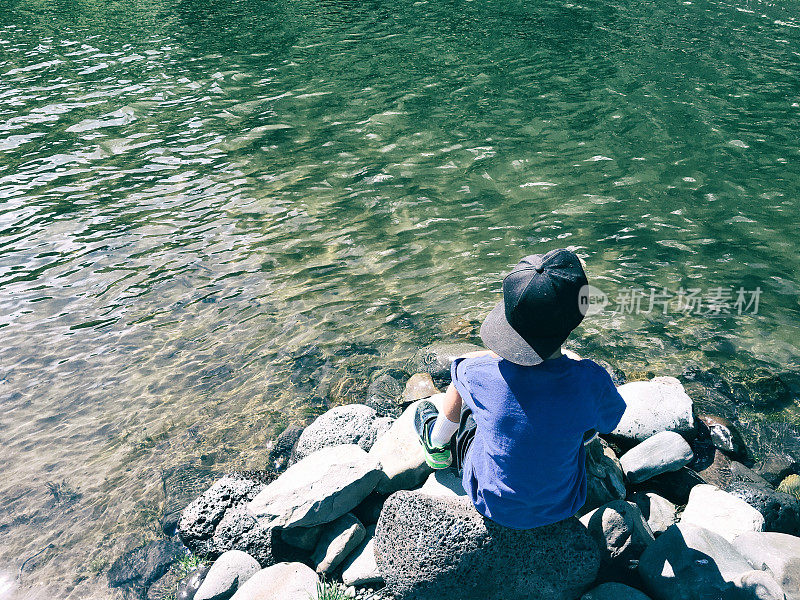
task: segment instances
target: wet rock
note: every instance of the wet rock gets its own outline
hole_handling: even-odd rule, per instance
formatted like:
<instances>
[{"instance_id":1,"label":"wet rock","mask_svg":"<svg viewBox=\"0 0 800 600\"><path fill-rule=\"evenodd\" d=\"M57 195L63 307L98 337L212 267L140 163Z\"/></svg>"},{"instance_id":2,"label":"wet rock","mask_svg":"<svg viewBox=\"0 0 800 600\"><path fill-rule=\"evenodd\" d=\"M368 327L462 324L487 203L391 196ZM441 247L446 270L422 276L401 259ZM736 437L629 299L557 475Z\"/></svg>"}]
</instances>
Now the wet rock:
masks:
<instances>
[{"instance_id":1,"label":"wet rock","mask_svg":"<svg viewBox=\"0 0 800 600\"><path fill-rule=\"evenodd\" d=\"M726 600L788 600L782 588L771 573L758 570L753 570L740 575L733 580L734 588L726 596Z\"/></svg>"},{"instance_id":2,"label":"wet rock","mask_svg":"<svg viewBox=\"0 0 800 600\"><path fill-rule=\"evenodd\" d=\"M313 526L331 522L356 507L373 491L381 476L379 465L357 445L340 445L321 449L295 464L257 495L248 505L248 510L261 522L284 528Z\"/></svg>"},{"instance_id":3,"label":"wet rock","mask_svg":"<svg viewBox=\"0 0 800 600\"><path fill-rule=\"evenodd\" d=\"M376 441L369 454L375 460L380 463L382 474L375 490L382 494L388 494L401 489L412 489L420 485L432 471L425 462L423 450L413 424L414 414L419 401L410 405L394 423L388 432L383 435ZM441 409L444 393L430 399Z\"/></svg>"},{"instance_id":4,"label":"wet rock","mask_svg":"<svg viewBox=\"0 0 800 600\"><path fill-rule=\"evenodd\" d=\"M781 375L773 372L766 368L760 367L743 372L743 382L749 392L749 404L760 411L768 411L782 409L792 403L792 397L789 387Z\"/></svg>"},{"instance_id":5,"label":"wet rock","mask_svg":"<svg viewBox=\"0 0 800 600\"><path fill-rule=\"evenodd\" d=\"M733 580L752 569L747 560L723 537L707 529L686 523L679 523L672 526L647 547L640 558L638 570L649 594L657 600L706 600L721 599L733 586Z\"/></svg>"},{"instance_id":6,"label":"wet rock","mask_svg":"<svg viewBox=\"0 0 800 600\"><path fill-rule=\"evenodd\" d=\"M295 447L304 429L303 427L297 424L290 424L276 439L270 449L267 459L267 463L268 467L275 470L275 472L280 473L288 467Z\"/></svg>"},{"instance_id":7,"label":"wet rock","mask_svg":"<svg viewBox=\"0 0 800 600\"><path fill-rule=\"evenodd\" d=\"M318 595L317 587L319 580L316 573L307 566L301 563L279 563L258 572L242 585L231 599L236 600L318 600Z\"/></svg>"},{"instance_id":8,"label":"wet rock","mask_svg":"<svg viewBox=\"0 0 800 600\"><path fill-rule=\"evenodd\" d=\"M737 461L730 461L730 467L732 483L744 482L753 483L766 487L772 487L764 478L748 467Z\"/></svg>"},{"instance_id":9,"label":"wet rock","mask_svg":"<svg viewBox=\"0 0 800 600\"><path fill-rule=\"evenodd\" d=\"M596 576L600 561L599 550L582 525L574 518L527 531L521 531L504 528L478 514L468 499L432 496L416 491L401 491L389 496L375 533L375 556L380 571L397 600L440 600L444 598L457 598L465 600L507 600L511 598L535 598L541 600L570 600L576 598Z\"/></svg>"},{"instance_id":10,"label":"wet rock","mask_svg":"<svg viewBox=\"0 0 800 600\"><path fill-rule=\"evenodd\" d=\"M763 486L752 483L739 482L731 485L727 491L734 496L743 500L762 514L765 520L764 531L779 532L792 535L800 535L800 500L789 494L779 492Z\"/></svg>"},{"instance_id":11,"label":"wet rock","mask_svg":"<svg viewBox=\"0 0 800 600\"><path fill-rule=\"evenodd\" d=\"M771 486L775 487L779 486L784 479L790 475L800 473L800 462L794 460L791 456L784 454L771 454L754 466L753 470L759 475L769 482Z\"/></svg>"},{"instance_id":12,"label":"wet rock","mask_svg":"<svg viewBox=\"0 0 800 600\"><path fill-rule=\"evenodd\" d=\"M432 396L441 392L436 387L430 374L428 373L415 373L406 383L401 398L401 403L405 405L418 400Z\"/></svg>"},{"instance_id":13,"label":"wet rock","mask_svg":"<svg viewBox=\"0 0 800 600\"><path fill-rule=\"evenodd\" d=\"M677 522L677 506L665 498L654 493L648 492L637 492L632 495L630 500L637 505L651 530L656 537L668 529L672 525Z\"/></svg>"},{"instance_id":14,"label":"wet rock","mask_svg":"<svg viewBox=\"0 0 800 600\"><path fill-rule=\"evenodd\" d=\"M139 590L142 595L148 587L164 575L175 561L184 551L183 547L179 541L172 539L161 539L146 544L126 553L113 562L107 574L110 587L125 587Z\"/></svg>"},{"instance_id":15,"label":"wet rock","mask_svg":"<svg viewBox=\"0 0 800 600\"><path fill-rule=\"evenodd\" d=\"M634 588L621 583L610 582L599 585L582 596L580 600L650 600L650 598L642 592Z\"/></svg>"},{"instance_id":16,"label":"wet rock","mask_svg":"<svg viewBox=\"0 0 800 600\"><path fill-rule=\"evenodd\" d=\"M703 527L721 536L731 542L739 535L747 531L762 531L764 527L764 516L744 501L712 485L703 484L694 487L690 494L689 501L681 516L680 523Z\"/></svg>"},{"instance_id":17,"label":"wet rock","mask_svg":"<svg viewBox=\"0 0 800 600\"><path fill-rule=\"evenodd\" d=\"M757 570L764 570L769 569L790 599L795 600L800 599L800 538L786 534L770 532L745 532L734 541L733 545L750 563Z\"/></svg>"},{"instance_id":18,"label":"wet rock","mask_svg":"<svg viewBox=\"0 0 800 600\"><path fill-rule=\"evenodd\" d=\"M638 381L625 384L617 388L627 406L620 422L611 434L633 442L641 442L661 431L672 431L689 437L694 431L694 417L692 411L692 402L677 379L670 377L657 377L647 381Z\"/></svg>"},{"instance_id":19,"label":"wet rock","mask_svg":"<svg viewBox=\"0 0 800 600\"><path fill-rule=\"evenodd\" d=\"M639 483L662 473L676 471L691 462L693 455L692 449L680 434L670 431L662 431L645 440L624 454L620 459L621 465L627 479L632 483Z\"/></svg>"},{"instance_id":20,"label":"wet rock","mask_svg":"<svg viewBox=\"0 0 800 600\"><path fill-rule=\"evenodd\" d=\"M419 489L420 492L427 494L437 496L454 497L466 497L467 495L463 487L462 479L451 469L446 469L442 470L437 470L430 474L423 485Z\"/></svg>"},{"instance_id":21,"label":"wet rock","mask_svg":"<svg viewBox=\"0 0 800 600\"><path fill-rule=\"evenodd\" d=\"M700 414L697 418L707 429L710 440L714 447L726 453L733 458L742 459L746 459L748 455L748 451L743 439L737 427L729 420L723 417L707 414Z\"/></svg>"},{"instance_id":22,"label":"wet rock","mask_svg":"<svg viewBox=\"0 0 800 600\"><path fill-rule=\"evenodd\" d=\"M349 513L328 524L323 528L321 537L311 558L311 562L315 565L317 573L324 574L332 572L355 548L359 546L366 536L366 530L356 517Z\"/></svg>"},{"instance_id":23,"label":"wet rock","mask_svg":"<svg viewBox=\"0 0 800 600\"><path fill-rule=\"evenodd\" d=\"M162 485L165 501L160 522L163 531L169 536L174 535L182 510L210 485L215 476L211 468L189 464L185 464L167 470L162 473Z\"/></svg>"},{"instance_id":24,"label":"wet rock","mask_svg":"<svg viewBox=\"0 0 800 600\"><path fill-rule=\"evenodd\" d=\"M296 527L298 528L284 529L280 530L280 535L283 541L293 547L301 549L309 552L314 550L316 547L322 532L321 527Z\"/></svg>"},{"instance_id":25,"label":"wet rock","mask_svg":"<svg viewBox=\"0 0 800 600\"><path fill-rule=\"evenodd\" d=\"M579 514L584 514L596 508L614 500L620 500L625 498L626 492L622 467L614 452L604 440L597 438L588 445L586 455L587 489L587 499Z\"/></svg>"},{"instance_id":26,"label":"wet rock","mask_svg":"<svg viewBox=\"0 0 800 600\"><path fill-rule=\"evenodd\" d=\"M376 492L373 492L351 512L366 526L373 525L377 522L387 496Z\"/></svg>"},{"instance_id":27,"label":"wet rock","mask_svg":"<svg viewBox=\"0 0 800 600\"><path fill-rule=\"evenodd\" d=\"M793 474L783 479L778 486L777 491L782 493L786 493L800 499L800 476Z\"/></svg>"},{"instance_id":28,"label":"wet rock","mask_svg":"<svg viewBox=\"0 0 800 600\"><path fill-rule=\"evenodd\" d=\"M375 409L362 404L351 404L330 409L315 419L301 434L294 449L293 462L300 460L321 449L332 446L348 444L354 444L359 446L365 451L369 451L375 441L377 432L373 425L377 417Z\"/></svg>"},{"instance_id":29,"label":"wet rock","mask_svg":"<svg viewBox=\"0 0 800 600\"><path fill-rule=\"evenodd\" d=\"M713 459L710 464L704 466L700 465L692 465L696 473L707 483L723 489L727 489L733 481L732 462L725 454L715 448L713 454Z\"/></svg>"},{"instance_id":30,"label":"wet rock","mask_svg":"<svg viewBox=\"0 0 800 600\"><path fill-rule=\"evenodd\" d=\"M163 600L175 596L180 579L180 572L177 566L173 564L164 575L147 588L146 600Z\"/></svg>"},{"instance_id":31,"label":"wet rock","mask_svg":"<svg viewBox=\"0 0 800 600\"><path fill-rule=\"evenodd\" d=\"M366 537L358 547L347 557L342 566L342 580L345 585L362 586L370 584L378 584L383 583L383 578L377 565L374 552L374 540L375 526L367 528Z\"/></svg>"},{"instance_id":32,"label":"wet rock","mask_svg":"<svg viewBox=\"0 0 800 600\"><path fill-rule=\"evenodd\" d=\"M411 360L408 370L413 373L429 373L436 382L450 384L450 368L453 360L470 352L482 350L480 346L467 343L437 343L420 349Z\"/></svg>"},{"instance_id":33,"label":"wet rock","mask_svg":"<svg viewBox=\"0 0 800 600\"><path fill-rule=\"evenodd\" d=\"M236 550L232 550L222 554L213 564L207 574L202 584L194 596L194 600L227 600L250 578L261 569L259 562L246 553Z\"/></svg>"},{"instance_id":34,"label":"wet rock","mask_svg":"<svg viewBox=\"0 0 800 600\"><path fill-rule=\"evenodd\" d=\"M404 372L396 370L389 370L379 372L373 377L367 391L367 398L365 401L365 405L372 407L376 412L378 416L384 417L386 416L395 417L399 416L402 411L400 401L403 390L403 383L406 377Z\"/></svg>"},{"instance_id":35,"label":"wet rock","mask_svg":"<svg viewBox=\"0 0 800 600\"><path fill-rule=\"evenodd\" d=\"M202 565L197 567L192 571L178 583L175 598L177 600L193 600L197 591L202 584L207 574L210 569L210 565Z\"/></svg>"},{"instance_id":36,"label":"wet rock","mask_svg":"<svg viewBox=\"0 0 800 600\"><path fill-rule=\"evenodd\" d=\"M616 500L586 514L580 520L601 550L604 570L608 569L623 574L636 568L640 556L650 543L654 542L654 536L637 505L621 500Z\"/></svg>"},{"instance_id":37,"label":"wet rock","mask_svg":"<svg viewBox=\"0 0 800 600\"><path fill-rule=\"evenodd\" d=\"M244 504L251 499L265 486L260 482L234 474L223 476L182 511L178 524L177 530L182 542L193 552L200 555L208 553L207 543L213 536L217 526L221 521L228 509Z\"/></svg>"}]
</instances>

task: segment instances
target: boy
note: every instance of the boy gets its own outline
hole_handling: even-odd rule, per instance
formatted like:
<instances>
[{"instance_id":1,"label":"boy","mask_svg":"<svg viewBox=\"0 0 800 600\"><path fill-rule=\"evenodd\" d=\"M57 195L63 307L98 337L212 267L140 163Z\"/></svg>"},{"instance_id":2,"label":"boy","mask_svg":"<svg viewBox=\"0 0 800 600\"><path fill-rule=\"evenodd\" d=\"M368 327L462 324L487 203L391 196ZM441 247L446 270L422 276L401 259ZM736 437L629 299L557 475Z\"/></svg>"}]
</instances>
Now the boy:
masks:
<instances>
[{"instance_id":1,"label":"boy","mask_svg":"<svg viewBox=\"0 0 800 600\"><path fill-rule=\"evenodd\" d=\"M579 258L570 250L562 249L524 258L503 281L503 300L486 316L479 334L489 350L472 353L454 360L451 368L452 384L448 387L441 414L429 400L419 403L414 420L429 465L437 470L454 464L462 474L463 486L479 513L501 525L515 529L529 529L559 521L576 514L586 500L585 439L595 430L606 434L615 429L626 407L606 371L592 360L577 360L562 354L561 347L571 331L583 320L579 297L583 287L589 284Z\"/></svg>"}]
</instances>

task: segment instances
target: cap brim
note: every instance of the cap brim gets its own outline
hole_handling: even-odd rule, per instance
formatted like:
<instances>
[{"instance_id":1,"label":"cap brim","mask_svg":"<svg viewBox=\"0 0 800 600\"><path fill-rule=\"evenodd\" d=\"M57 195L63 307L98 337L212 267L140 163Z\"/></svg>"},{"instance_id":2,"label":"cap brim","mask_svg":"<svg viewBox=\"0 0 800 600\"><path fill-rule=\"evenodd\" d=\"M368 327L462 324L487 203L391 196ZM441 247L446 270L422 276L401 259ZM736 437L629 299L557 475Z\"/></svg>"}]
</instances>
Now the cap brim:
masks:
<instances>
[{"instance_id":1,"label":"cap brim","mask_svg":"<svg viewBox=\"0 0 800 600\"><path fill-rule=\"evenodd\" d=\"M492 310L484 320L480 330L480 336L486 346L504 359L516 364L524 366L532 366L540 364L543 360L541 356L514 330L508 322L505 315L505 306L502 300Z\"/></svg>"}]
</instances>

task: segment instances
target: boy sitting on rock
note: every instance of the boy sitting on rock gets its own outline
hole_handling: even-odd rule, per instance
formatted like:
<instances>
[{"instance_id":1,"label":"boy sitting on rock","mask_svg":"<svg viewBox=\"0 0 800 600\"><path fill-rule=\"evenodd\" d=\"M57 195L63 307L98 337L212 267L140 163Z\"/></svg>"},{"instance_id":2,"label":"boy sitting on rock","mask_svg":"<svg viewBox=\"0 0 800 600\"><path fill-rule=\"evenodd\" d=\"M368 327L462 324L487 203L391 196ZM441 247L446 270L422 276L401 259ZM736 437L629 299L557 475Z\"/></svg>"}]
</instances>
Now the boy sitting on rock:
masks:
<instances>
[{"instance_id":1,"label":"boy sitting on rock","mask_svg":"<svg viewBox=\"0 0 800 600\"><path fill-rule=\"evenodd\" d=\"M489 350L471 353L452 361L452 384L448 387L441 414L430 400L421 402L415 414L415 425L429 465L436 470L454 465L462 474L463 486L479 513L501 525L515 529L529 529L559 521L576 514L586 500L585 442L596 431L610 433L620 421L626 405L605 370L594 361L572 359L560 351L570 332L583 320L579 295L588 282L579 257L567 249L557 249L545 254L526 256L503 281L503 300L486 316L479 334Z\"/></svg>"}]
</instances>

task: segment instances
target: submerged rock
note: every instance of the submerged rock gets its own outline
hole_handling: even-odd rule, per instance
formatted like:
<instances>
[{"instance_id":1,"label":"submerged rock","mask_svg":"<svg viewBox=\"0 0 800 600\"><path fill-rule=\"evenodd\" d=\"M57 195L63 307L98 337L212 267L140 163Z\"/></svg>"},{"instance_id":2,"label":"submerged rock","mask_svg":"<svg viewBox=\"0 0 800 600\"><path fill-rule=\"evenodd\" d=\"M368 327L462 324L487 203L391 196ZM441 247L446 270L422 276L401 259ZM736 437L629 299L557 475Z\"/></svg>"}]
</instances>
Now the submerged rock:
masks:
<instances>
[{"instance_id":1,"label":"submerged rock","mask_svg":"<svg viewBox=\"0 0 800 600\"><path fill-rule=\"evenodd\" d=\"M271 447L267 459L267 465L277 473L281 472L287 468L290 462L295 447L304 429L303 427L297 424L291 424L280 433Z\"/></svg>"},{"instance_id":2,"label":"submerged rock","mask_svg":"<svg viewBox=\"0 0 800 600\"><path fill-rule=\"evenodd\" d=\"M454 359L470 352L482 350L480 346L468 343L458 342L460 343L437 343L419 350L412 359L409 365L409 371L413 373L429 373L434 380L449 384L451 363Z\"/></svg>"},{"instance_id":3,"label":"submerged rock","mask_svg":"<svg viewBox=\"0 0 800 600\"><path fill-rule=\"evenodd\" d=\"M171 539L160 539L141 546L119 557L110 567L107 574L109 587L126 587L138 590L142 593L152 584L164 575L179 556L185 551L179 541Z\"/></svg>"},{"instance_id":4,"label":"submerged rock","mask_svg":"<svg viewBox=\"0 0 800 600\"><path fill-rule=\"evenodd\" d=\"M678 380L672 377L656 377L649 381L640 381L623 384L618 389L627 406L620 422L611 435L635 442L641 442L661 431L671 431L688 436L694 433L694 418L692 410L692 400L686 393Z\"/></svg>"},{"instance_id":5,"label":"submerged rock","mask_svg":"<svg viewBox=\"0 0 800 600\"><path fill-rule=\"evenodd\" d=\"M468 499L432 496L416 491L401 491L389 496L375 533L375 552L377 564L396 600L440 600L445 597L466 600L507 600L513 598L527 598L533 600L573 600L595 579L600 563L599 550L582 525L574 518L527 531L504 528L478 514Z\"/></svg>"},{"instance_id":6,"label":"submerged rock","mask_svg":"<svg viewBox=\"0 0 800 600\"><path fill-rule=\"evenodd\" d=\"M403 383L407 375L404 372L393 369L379 372L374 376L367 390L367 398L364 403L376 410L378 416L386 417L384 416L398 417L402 410L400 402L403 389Z\"/></svg>"},{"instance_id":7,"label":"submerged rock","mask_svg":"<svg viewBox=\"0 0 800 600\"><path fill-rule=\"evenodd\" d=\"M330 522L350 511L363 501L373 491L381 476L380 465L357 445L340 445L321 449L292 466L258 494L248 505L248 510L259 522L276 527L309 527Z\"/></svg>"}]
</instances>

